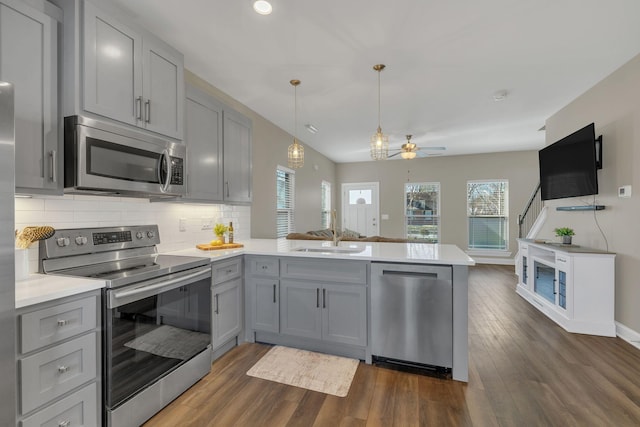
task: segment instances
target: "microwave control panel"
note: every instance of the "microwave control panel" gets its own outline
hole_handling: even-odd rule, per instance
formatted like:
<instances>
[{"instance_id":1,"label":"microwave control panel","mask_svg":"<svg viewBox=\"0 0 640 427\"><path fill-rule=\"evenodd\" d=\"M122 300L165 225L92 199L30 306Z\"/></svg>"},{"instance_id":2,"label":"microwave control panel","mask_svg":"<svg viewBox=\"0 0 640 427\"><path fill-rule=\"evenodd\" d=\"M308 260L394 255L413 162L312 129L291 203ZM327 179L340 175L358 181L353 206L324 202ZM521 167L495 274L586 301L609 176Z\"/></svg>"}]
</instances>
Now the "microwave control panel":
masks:
<instances>
[{"instance_id":1,"label":"microwave control panel","mask_svg":"<svg viewBox=\"0 0 640 427\"><path fill-rule=\"evenodd\" d=\"M172 172L170 182L171 185L183 185L184 167L184 159L176 157L171 157L171 167Z\"/></svg>"}]
</instances>

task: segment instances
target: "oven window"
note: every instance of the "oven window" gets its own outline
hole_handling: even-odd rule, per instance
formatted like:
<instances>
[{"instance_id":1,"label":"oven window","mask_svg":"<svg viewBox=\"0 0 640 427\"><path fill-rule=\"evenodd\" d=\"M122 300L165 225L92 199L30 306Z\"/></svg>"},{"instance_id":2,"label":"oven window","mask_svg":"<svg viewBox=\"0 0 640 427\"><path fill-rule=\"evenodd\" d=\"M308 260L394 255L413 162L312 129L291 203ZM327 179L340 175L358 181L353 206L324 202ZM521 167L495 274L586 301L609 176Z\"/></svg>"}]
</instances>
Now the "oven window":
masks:
<instances>
[{"instance_id":1,"label":"oven window","mask_svg":"<svg viewBox=\"0 0 640 427\"><path fill-rule=\"evenodd\" d=\"M159 183L158 166L161 157L161 153L156 153L89 137L87 137L87 169L89 174L106 177L138 182Z\"/></svg>"},{"instance_id":2,"label":"oven window","mask_svg":"<svg viewBox=\"0 0 640 427\"><path fill-rule=\"evenodd\" d=\"M211 342L211 315L210 278L198 282L107 310L105 335L106 341L106 390L105 395L107 407L113 409L123 402L205 349Z\"/></svg>"}]
</instances>

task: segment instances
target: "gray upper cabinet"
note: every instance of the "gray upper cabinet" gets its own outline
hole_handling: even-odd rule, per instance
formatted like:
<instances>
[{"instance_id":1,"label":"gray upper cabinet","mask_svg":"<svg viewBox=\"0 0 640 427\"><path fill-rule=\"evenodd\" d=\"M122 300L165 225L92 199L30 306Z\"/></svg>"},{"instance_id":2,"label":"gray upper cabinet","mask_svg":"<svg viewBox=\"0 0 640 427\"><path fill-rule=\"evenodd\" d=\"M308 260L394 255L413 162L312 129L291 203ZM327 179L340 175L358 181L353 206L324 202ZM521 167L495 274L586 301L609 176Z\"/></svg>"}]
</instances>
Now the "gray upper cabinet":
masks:
<instances>
[{"instance_id":1,"label":"gray upper cabinet","mask_svg":"<svg viewBox=\"0 0 640 427\"><path fill-rule=\"evenodd\" d=\"M233 110L225 110L223 116L224 163L224 201L230 203L247 204L252 202L252 124L249 118Z\"/></svg>"},{"instance_id":2,"label":"gray upper cabinet","mask_svg":"<svg viewBox=\"0 0 640 427\"><path fill-rule=\"evenodd\" d=\"M85 114L96 115L177 139L183 140L184 112L184 64L183 55L153 35L138 27L111 4L107 2L94 3L86 0L52 0L63 7L65 15L65 35L64 86L74 89L65 94L64 105L64 115Z\"/></svg>"},{"instance_id":3,"label":"gray upper cabinet","mask_svg":"<svg viewBox=\"0 0 640 427\"><path fill-rule=\"evenodd\" d=\"M61 11L50 4L43 1L39 9L22 1L12 0L0 0L0 79L15 84L15 98L16 184L17 192L55 194L62 194L62 130L59 126L58 101L58 20L51 16L63 17Z\"/></svg>"},{"instance_id":4,"label":"gray upper cabinet","mask_svg":"<svg viewBox=\"0 0 640 427\"><path fill-rule=\"evenodd\" d=\"M84 109L88 111L126 123L137 125L142 109L142 101L141 97L142 87L142 36L131 28L106 15L91 3L85 1L84 16L84 91Z\"/></svg>"},{"instance_id":5,"label":"gray upper cabinet","mask_svg":"<svg viewBox=\"0 0 640 427\"><path fill-rule=\"evenodd\" d=\"M245 116L221 103L211 95L187 83L186 89L185 116L185 142L187 146L187 195L180 199L184 201L191 201L242 204L251 203L252 170L251 163L251 145L252 129L251 120Z\"/></svg>"},{"instance_id":6,"label":"gray upper cabinet","mask_svg":"<svg viewBox=\"0 0 640 427\"><path fill-rule=\"evenodd\" d=\"M223 107L211 96L191 86L187 86L186 92L187 96L185 106L186 112L185 142L187 146L187 194L183 199L218 202L223 202L223 179L222 158L223 154L222 139L222 123Z\"/></svg>"}]
</instances>

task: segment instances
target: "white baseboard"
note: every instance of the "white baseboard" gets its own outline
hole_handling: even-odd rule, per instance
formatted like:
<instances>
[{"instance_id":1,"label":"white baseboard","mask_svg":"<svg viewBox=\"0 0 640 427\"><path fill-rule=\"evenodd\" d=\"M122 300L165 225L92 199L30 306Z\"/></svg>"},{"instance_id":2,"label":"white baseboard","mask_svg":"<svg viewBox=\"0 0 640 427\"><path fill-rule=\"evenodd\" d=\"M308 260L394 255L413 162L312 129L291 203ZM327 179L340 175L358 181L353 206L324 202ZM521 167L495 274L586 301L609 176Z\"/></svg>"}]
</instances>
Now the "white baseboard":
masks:
<instances>
[{"instance_id":1,"label":"white baseboard","mask_svg":"<svg viewBox=\"0 0 640 427\"><path fill-rule=\"evenodd\" d=\"M515 262L513 258L481 258L471 256L477 264L486 264L507 265L515 265Z\"/></svg>"},{"instance_id":2,"label":"white baseboard","mask_svg":"<svg viewBox=\"0 0 640 427\"><path fill-rule=\"evenodd\" d=\"M626 341L635 347L640 349L640 334L632 329L618 322L615 322L616 326L616 332L617 336Z\"/></svg>"}]
</instances>

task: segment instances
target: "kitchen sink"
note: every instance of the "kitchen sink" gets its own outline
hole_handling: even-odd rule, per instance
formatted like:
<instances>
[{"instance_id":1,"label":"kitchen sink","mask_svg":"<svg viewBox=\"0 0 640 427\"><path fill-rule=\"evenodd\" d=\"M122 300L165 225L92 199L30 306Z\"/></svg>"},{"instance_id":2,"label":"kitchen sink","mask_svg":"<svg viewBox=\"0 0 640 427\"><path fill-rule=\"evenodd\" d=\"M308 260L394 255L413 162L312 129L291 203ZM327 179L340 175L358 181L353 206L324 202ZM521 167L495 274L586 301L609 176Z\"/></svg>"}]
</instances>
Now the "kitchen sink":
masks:
<instances>
[{"instance_id":1,"label":"kitchen sink","mask_svg":"<svg viewBox=\"0 0 640 427\"><path fill-rule=\"evenodd\" d=\"M301 248L293 249L293 251L300 252L323 253L350 254L348 253L358 253L363 251L363 249L359 248L332 247L303 247Z\"/></svg>"}]
</instances>

